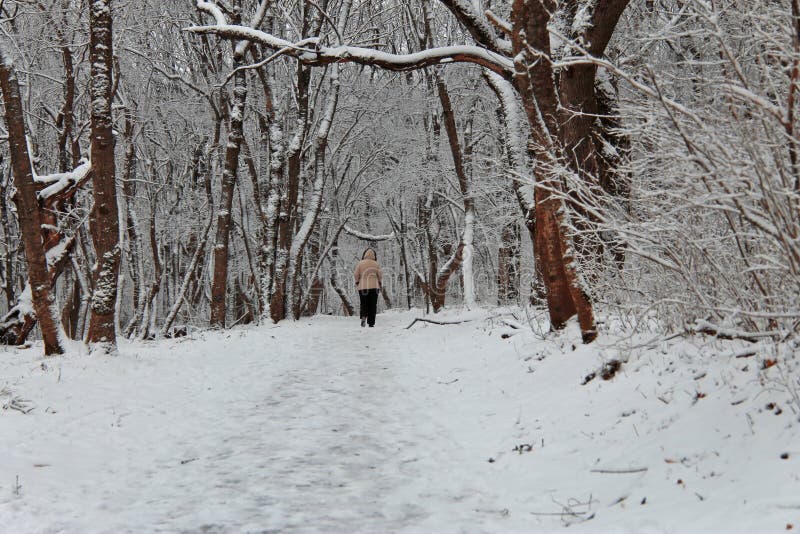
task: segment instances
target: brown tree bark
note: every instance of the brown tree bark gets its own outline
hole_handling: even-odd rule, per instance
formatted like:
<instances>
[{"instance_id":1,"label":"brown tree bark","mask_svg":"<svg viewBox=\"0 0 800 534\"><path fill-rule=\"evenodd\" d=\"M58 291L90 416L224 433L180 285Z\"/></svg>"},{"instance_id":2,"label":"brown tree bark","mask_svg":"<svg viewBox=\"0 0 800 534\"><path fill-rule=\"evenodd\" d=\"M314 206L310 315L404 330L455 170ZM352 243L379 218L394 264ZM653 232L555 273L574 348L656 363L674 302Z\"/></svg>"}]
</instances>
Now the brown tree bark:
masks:
<instances>
[{"instance_id":1,"label":"brown tree bark","mask_svg":"<svg viewBox=\"0 0 800 534\"><path fill-rule=\"evenodd\" d=\"M297 203L298 197L303 145L308 127L309 96L310 82L310 69L300 63L297 67L297 129L288 148L286 183L281 198L277 237L277 246L272 294L270 304L270 316L275 323L286 318L286 287L290 250L296 226L298 214L298 208Z\"/></svg>"},{"instance_id":2,"label":"brown tree bark","mask_svg":"<svg viewBox=\"0 0 800 534\"><path fill-rule=\"evenodd\" d=\"M324 290L324 285L319 277L315 276L312 282L307 303L303 312L303 316L312 316L318 313L319 306Z\"/></svg>"},{"instance_id":3,"label":"brown tree bark","mask_svg":"<svg viewBox=\"0 0 800 534\"><path fill-rule=\"evenodd\" d=\"M455 171L458 181L464 207L465 219L465 227L464 234L472 231L471 225L474 217L475 208L474 201L469 192L469 184L464 162L465 156L462 152L461 144L459 139L455 117L448 91L443 78L440 73L436 73L436 86L443 112L444 123ZM446 293L446 283L452 273L456 271L462 266L465 250L468 246L467 239L462 235L456 251L447 266L445 273L440 273L436 281L435 290L440 293L432 302L435 313L444 306ZM470 285L473 280L469 280ZM467 307L470 303L466 302Z\"/></svg>"},{"instance_id":4,"label":"brown tree bark","mask_svg":"<svg viewBox=\"0 0 800 534\"><path fill-rule=\"evenodd\" d=\"M82 294L81 285L75 278L67 281L69 290L67 297L67 301L62 310L61 315L61 320L63 328L70 339L77 339L81 335L78 331L78 327L80 322L80 316L82 300Z\"/></svg>"},{"instance_id":5,"label":"brown tree bark","mask_svg":"<svg viewBox=\"0 0 800 534\"><path fill-rule=\"evenodd\" d=\"M228 272L228 254L231 224L231 212L235 185L238 171L239 157L243 135L243 117L247 93L247 72L239 69L234 76L234 86L230 117L230 123L225 154L225 162L222 181L219 208L217 214L217 231L213 255L214 259L214 266L212 286L211 321L211 327L224 328L226 319L226 303ZM234 58L234 68L241 66L243 59L238 53Z\"/></svg>"},{"instance_id":6,"label":"brown tree bark","mask_svg":"<svg viewBox=\"0 0 800 534\"><path fill-rule=\"evenodd\" d=\"M65 41L63 34L60 30L58 36L62 53L62 58L64 65L65 76L64 103L57 119L57 125L61 127L58 138L58 145L60 172L66 172L72 167L76 166L76 160L69 158L67 151L67 144L72 142L73 138L74 114L74 104L76 89L74 69L72 53L69 46Z\"/></svg>"},{"instance_id":7,"label":"brown tree bark","mask_svg":"<svg viewBox=\"0 0 800 534\"><path fill-rule=\"evenodd\" d=\"M548 24L557 4L551 0L515 0L512 6L512 44L517 64L514 79L514 84L522 100L531 130L531 141L528 148L536 164L536 173L534 245L538 264L546 290L551 324L554 329L563 328L569 318L577 313L584 341L589 342L596 338L593 310L588 297L578 278L575 253L567 228L566 220L567 212L562 195L562 183L559 173L564 166L558 116L559 104L550 63L550 39Z\"/></svg>"},{"instance_id":8,"label":"brown tree bark","mask_svg":"<svg viewBox=\"0 0 800 534\"><path fill-rule=\"evenodd\" d=\"M160 290L163 277L163 270L162 260L159 253L159 247L157 239L156 214L157 203L154 197L151 201L149 225L149 237L154 269L153 279L149 287L143 296L141 319L139 330L139 338L146 339L151 335L150 328L151 323L155 320L156 309L155 300Z\"/></svg>"},{"instance_id":9,"label":"brown tree bark","mask_svg":"<svg viewBox=\"0 0 800 534\"><path fill-rule=\"evenodd\" d=\"M113 95L113 50L111 0L91 0L89 8L90 20L90 47L91 77L90 82L91 110L91 157L93 172L93 188L94 204L89 218L91 235L97 258L93 273L94 288L91 303L91 312L87 340L88 344L104 344L106 350L114 350L116 346L115 313L121 252L119 236L118 207L116 193L115 143L111 107Z\"/></svg>"},{"instance_id":10,"label":"brown tree bark","mask_svg":"<svg viewBox=\"0 0 800 534\"><path fill-rule=\"evenodd\" d=\"M625 194L625 185L613 172L612 166L618 162L603 157L599 148L604 141L619 146L625 140L609 132L615 125L609 103L600 100L596 86L597 65L589 63L572 65L561 70L558 76L558 93L561 106L558 113L560 138L567 166L580 177L589 190L600 189L614 195ZM572 40L586 43L588 53L596 57L603 56L619 19L630 0L600 0L592 13L591 24L579 34L569 35ZM591 242L575 237L576 253L597 258L601 255L603 243L599 241ZM576 212L584 213L580 202L575 202L572 207ZM619 263L622 251L614 250ZM577 195L572 196L578 201Z\"/></svg>"},{"instance_id":11,"label":"brown tree bark","mask_svg":"<svg viewBox=\"0 0 800 534\"><path fill-rule=\"evenodd\" d=\"M505 305L513 303L517 301L519 294L519 269L520 265L519 248L520 237L519 233L519 229L516 222L511 222L504 225L501 232L501 245L498 251L498 272L497 276L498 296L498 304Z\"/></svg>"},{"instance_id":12,"label":"brown tree bark","mask_svg":"<svg viewBox=\"0 0 800 534\"><path fill-rule=\"evenodd\" d=\"M55 300L51 290L51 284L41 230L41 219L36 194L33 171L28 149L22 104L17 77L6 56L5 51L0 50L0 86L2 90L4 103L14 181L17 192L15 199L27 264L31 303L39 320L46 355L60 354L64 352L59 335L59 326L55 308Z\"/></svg>"},{"instance_id":13,"label":"brown tree bark","mask_svg":"<svg viewBox=\"0 0 800 534\"><path fill-rule=\"evenodd\" d=\"M434 312L437 312L444 307L447 289L447 285L452 275L457 271L463 260L464 243L460 242L449 260L443 266L437 274L433 287L428 286L428 284L422 284L424 289L428 292Z\"/></svg>"}]
</instances>

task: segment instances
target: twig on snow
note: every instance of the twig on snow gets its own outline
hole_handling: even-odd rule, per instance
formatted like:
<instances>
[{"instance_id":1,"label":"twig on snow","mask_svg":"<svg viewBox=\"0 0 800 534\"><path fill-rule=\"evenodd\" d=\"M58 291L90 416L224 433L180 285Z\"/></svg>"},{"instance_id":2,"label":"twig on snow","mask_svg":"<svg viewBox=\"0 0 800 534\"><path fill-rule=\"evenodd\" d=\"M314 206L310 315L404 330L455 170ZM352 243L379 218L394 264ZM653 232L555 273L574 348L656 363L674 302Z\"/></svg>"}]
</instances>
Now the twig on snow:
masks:
<instances>
[{"instance_id":1,"label":"twig on snow","mask_svg":"<svg viewBox=\"0 0 800 534\"><path fill-rule=\"evenodd\" d=\"M753 333L732 329L721 328L713 324L706 321L697 321L697 323L687 328L687 332L691 334L704 334L716 337L716 338L726 340L742 340L752 343L756 343L766 338L780 338L784 333L779 331L757 332Z\"/></svg>"},{"instance_id":2,"label":"twig on snow","mask_svg":"<svg viewBox=\"0 0 800 534\"><path fill-rule=\"evenodd\" d=\"M642 467L640 468L616 469L593 469L590 471L594 473L611 474L627 474L645 472L649 469L646 467Z\"/></svg>"},{"instance_id":3,"label":"twig on snow","mask_svg":"<svg viewBox=\"0 0 800 534\"><path fill-rule=\"evenodd\" d=\"M439 321L431 319L423 318L416 318L404 329L410 329L415 323L419 322L423 322L440 325L452 325L464 323L469 322L476 319L471 319L455 321Z\"/></svg>"},{"instance_id":4,"label":"twig on snow","mask_svg":"<svg viewBox=\"0 0 800 534\"><path fill-rule=\"evenodd\" d=\"M444 385L449 385L459 381L459 379L458 378L452 379L454 380L443 382L444 381L439 381L436 383Z\"/></svg>"},{"instance_id":5,"label":"twig on snow","mask_svg":"<svg viewBox=\"0 0 800 534\"><path fill-rule=\"evenodd\" d=\"M579 517L583 516L586 512L561 511L563 512L530 512L531 515L542 516L566 516Z\"/></svg>"},{"instance_id":6,"label":"twig on snow","mask_svg":"<svg viewBox=\"0 0 800 534\"><path fill-rule=\"evenodd\" d=\"M35 409L35 406L29 406L30 401L28 401L20 397L15 397L1 407L4 409L12 409L20 412L24 414L28 414Z\"/></svg>"}]
</instances>

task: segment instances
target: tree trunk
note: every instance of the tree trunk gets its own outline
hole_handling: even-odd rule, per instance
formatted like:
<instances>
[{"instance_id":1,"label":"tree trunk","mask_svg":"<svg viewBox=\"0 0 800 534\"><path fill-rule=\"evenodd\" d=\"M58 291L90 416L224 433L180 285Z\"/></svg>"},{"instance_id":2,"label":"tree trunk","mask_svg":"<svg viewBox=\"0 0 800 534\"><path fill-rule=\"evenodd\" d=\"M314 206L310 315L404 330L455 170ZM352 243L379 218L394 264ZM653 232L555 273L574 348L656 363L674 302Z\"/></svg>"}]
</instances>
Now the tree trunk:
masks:
<instances>
[{"instance_id":1,"label":"tree trunk","mask_svg":"<svg viewBox=\"0 0 800 534\"><path fill-rule=\"evenodd\" d=\"M522 184L515 174L525 173L525 141L515 134L520 128L522 119L517 98L517 94L513 86L501 77L493 73L485 73L485 77L491 88L496 95L500 104L497 111L500 123L506 125L501 134L501 144L510 172L509 172L512 189L517 200L530 241L535 245L536 225L536 214L534 198L534 187ZM546 293L543 283L540 267L540 262L535 261L534 266L535 277L532 281L530 300L531 305L543 305L546 301ZM517 271L519 267L519 247L516 251ZM519 280L517 280L516 291L519 291ZM498 291L499 297L503 291L500 287ZM501 269L501 273L506 273L507 269Z\"/></svg>"},{"instance_id":2,"label":"tree trunk","mask_svg":"<svg viewBox=\"0 0 800 534\"><path fill-rule=\"evenodd\" d=\"M354 313L354 309L347 296L346 292L339 286L337 261L338 255L338 233L333 240L330 252L330 265L331 269L330 280L331 285L334 290L339 296L342 302L343 309L345 316L352 316Z\"/></svg>"},{"instance_id":3,"label":"tree trunk","mask_svg":"<svg viewBox=\"0 0 800 534\"><path fill-rule=\"evenodd\" d=\"M303 222L294 239L291 247L288 274L288 280L290 291L288 300L291 304L294 319L299 319L301 313L300 304L300 295L298 295L299 279L299 268L301 264L301 255L315 225L322 205L322 197L325 181L325 160L328 137L338 102L339 90L338 66L334 64L331 68L330 79L331 83L327 100L315 141L315 161L314 170L315 176L311 201Z\"/></svg>"},{"instance_id":4,"label":"tree trunk","mask_svg":"<svg viewBox=\"0 0 800 534\"><path fill-rule=\"evenodd\" d=\"M66 300L61 312L61 323L66 335L71 339L78 339L77 327L79 322L82 298L81 291L81 287L78 281L70 277L65 284L67 289Z\"/></svg>"},{"instance_id":5,"label":"tree trunk","mask_svg":"<svg viewBox=\"0 0 800 534\"><path fill-rule=\"evenodd\" d=\"M448 139L465 211L464 229L459 247L461 251L453 257L458 260L450 267L454 270L462 268L464 288L464 302L467 308L475 308L476 304L473 269L473 257L474 253L473 242L475 215L474 199L470 196L468 178L466 172L453 109L443 77L437 71L436 76L437 88L443 111L445 129ZM439 306L434 305L434 310L443 307L446 287L438 297L441 301ZM437 291L439 286L437 279Z\"/></svg>"},{"instance_id":6,"label":"tree trunk","mask_svg":"<svg viewBox=\"0 0 800 534\"><path fill-rule=\"evenodd\" d=\"M238 70L234 75L233 101L231 105L230 122L221 189L220 203L217 215L217 231L214 250L214 266L212 288L211 327L224 328L226 319L226 304L228 269L228 252L230 235L232 202L238 169L240 149L243 138L243 117L247 93L247 70ZM238 54L234 54L234 69L242 66L243 58Z\"/></svg>"},{"instance_id":7,"label":"tree trunk","mask_svg":"<svg viewBox=\"0 0 800 534\"><path fill-rule=\"evenodd\" d=\"M388 217L393 229L395 237L400 247L400 258L403 269L403 279L405 287L407 308L410 310L412 306L413 295L412 290L413 285L410 276L409 268L406 245L406 239L407 229L405 221L405 216L401 200L398 207L399 222L394 219L391 213L387 212Z\"/></svg>"},{"instance_id":8,"label":"tree trunk","mask_svg":"<svg viewBox=\"0 0 800 534\"><path fill-rule=\"evenodd\" d=\"M131 110L126 110L124 135L125 143L125 152L122 182L123 193L125 200L125 223L128 239L126 250L126 256L128 260L131 280L134 315L125 329L124 334L127 338L132 334L137 325L140 315L140 299L143 292L143 281L142 250L141 237L138 230L138 219L135 206L136 194L136 170L135 147L133 143L133 127L132 114Z\"/></svg>"},{"instance_id":9,"label":"tree trunk","mask_svg":"<svg viewBox=\"0 0 800 534\"><path fill-rule=\"evenodd\" d=\"M464 243L460 242L457 246L455 251L450 258L442 267L437 274L434 286L428 289L433 309L435 313L439 311L444 307L447 289L447 285L451 277L459 268L463 261L464 247Z\"/></svg>"},{"instance_id":10,"label":"tree trunk","mask_svg":"<svg viewBox=\"0 0 800 534\"><path fill-rule=\"evenodd\" d=\"M281 196L278 228L277 245L273 284L273 290L270 303L270 316L275 323L286 317L286 288L291 250L298 212L298 199L302 154L302 146L304 142L308 125L310 69L302 65L297 66L297 129L288 148L287 167L287 182Z\"/></svg>"},{"instance_id":11,"label":"tree trunk","mask_svg":"<svg viewBox=\"0 0 800 534\"><path fill-rule=\"evenodd\" d=\"M44 343L45 355L61 354L64 352L61 344L60 329L55 308L55 301L52 293L41 229L41 220L34 181L33 170L28 150L23 110L17 77L7 58L4 50L0 50L0 85L3 95L14 181L17 193L15 198L27 265L30 295L27 295L39 321ZM27 296L23 294L19 299L23 299Z\"/></svg>"},{"instance_id":12,"label":"tree trunk","mask_svg":"<svg viewBox=\"0 0 800 534\"><path fill-rule=\"evenodd\" d=\"M413 285L410 275L407 252L406 246L407 228L405 220L405 216L402 205L401 203L399 209L400 211L399 234L401 258L404 272L404 279L406 294L407 309L412 309L413 291L412 292Z\"/></svg>"},{"instance_id":13,"label":"tree trunk","mask_svg":"<svg viewBox=\"0 0 800 534\"><path fill-rule=\"evenodd\" d=\"M0 225L2 225L2 238L4 255L3 259L4 277L4 285L3 290L5 294L8 309L11 309L16 301L14 259L14 253L12 245L12 235L11 220L8 213L8 202L9 198L8 187L13 175L11 170L6 174L4 170L0 187Z\"/></svg>"},{"instance_id":14,"label":"tree trunk","mask_svg":"<svg viewBox=\"0 0 800 534\"><path fill-rule=\"evenodd\" d=\"M160 289L163 275L162 261L159 254L159 249L157 240L156 215L156 200L152 199L150 208L149 235L151 252L153 257L153 262L154 270L152 283L144 295L142 306L141 321L139 329L139 339L147 339L151 331L150 325L154 322L156 315L156 311L155 300Z\"/></svg>"},{"instance_id":15,"label":"tree trunk","mask_svg":"<svg viewBox=\"0 0 800 534\"><path fill-rule=\"evenodd\" d=\"M90 89L91 101L91 157L93 172L93 189L94 203L90 216L90 229L97 259L93 271L94 288L91 303L91 312L87 340L88 344L103 344L105 350L114 350L116 346L115 317L121 250L119 240L119 226L115 179L116 175L114 151L115 143L111 108L113 86L112 81L113 53L111 0L90 0L90 51L91 73Z\"/></svg>"},{"instance_id":16,"label":"tree trunk","mask_svg":"<svg viewBox=\"0 0 800 534\"><path fill-rule=\"evenodd\" d=\"M550 57L550 39L548 24L555 5L553 1L529 0L514 0L512 8L512 44L518 61L523 64L515 72L514 83L523 103L531 130L530 154L536 163L535 176L535 252L546 290L549 314L552 328L559 329L564 327L568 319L577 313L584 341L588 343L596 337L592 305L578 278L575 251L567 231L567 210L562 195L562 181L559 173L564 168L558 118L559 105L550 64L534 54L533 50Z\"/></svg>"},{"instance_id":17,"label":"tree trunk","mask_svg":"<svg viewBox=\"0 0 800 534\"><path fill-rule=\"evenodd\" d=\"M511 304L517 301L519 294L519 243L520 239L518 226L516 222L509 222L503 226L501 234L501 245L498 251L498 273L497 277L498 295L498 304L503 305Z\"/></svg>"}]
</instances>

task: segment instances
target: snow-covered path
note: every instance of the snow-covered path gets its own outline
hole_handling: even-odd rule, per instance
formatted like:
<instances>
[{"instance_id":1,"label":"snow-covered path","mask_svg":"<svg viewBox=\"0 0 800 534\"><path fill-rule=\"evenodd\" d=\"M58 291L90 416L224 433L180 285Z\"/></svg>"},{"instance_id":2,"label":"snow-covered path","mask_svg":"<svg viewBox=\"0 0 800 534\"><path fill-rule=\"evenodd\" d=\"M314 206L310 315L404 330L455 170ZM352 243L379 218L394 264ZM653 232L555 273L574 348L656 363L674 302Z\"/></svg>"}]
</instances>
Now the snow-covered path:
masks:
<instances>
[{"instance_id":1,"label":"snow-covered path","mask_svg":"<svg viewBox=\"0 0 800 534\"><path fill-rule=\"evenodd\" d=\"M592 519L573 528L671 531L771 527L800 523L800 480L796 473L798 431L790 416L748 415L769 399L753 397L714 378L734 372L726 366L708 370L708 380L701 383L691 365L662 379L664 365L642 360L618 380L580 385L580 377L599 362L596 349L571 345L569 332L556 341L567 354L558 354L533 338L502 340L503 327L491 318L453 326L418 325L406 331L412 314L381 314L377 329L360 329L354 319L319 317L294 323L195 334L191 339L129 344L114 359L81 355L45 360L29 349L0 354L0 404L16 396L36 407L30 414L0 410L0 532L521 532L556 529L566 522ZM603 475L598 469L641 468L647 472ZM710 398L698 403L683 388L701 388ZM789 461L778 457L789 450Z\"/></svg>"},{"instance_id":2,"label":"snow-covered path","mask_svg":"<svg viewBox=\"0 0 800 534\"><path fill-rule=\"evenodd\" d=\"M198 339L166 343L158 347L132 345L123 349L121 357L109 360L78 356L66 362L43 360L46 370L30 364L43 385L36 411L25 417L15 417L16 435L3 433L2 448L11 452L11 465L21 466L19 497L9 500L8 485L15 473L2 468L3 494L0 515L13 529L35 530L43 526L70 531L174 530L257 531L269 528L292 531L396 531L406 527L479 526L482 516L506 513L491 492L486 492L482 475L464 477L465 464L489 474L487 457L476 457L430 414L429 407L444 404L451 393L425 364L447 345L447 335L438 342L411 350L402 343L408 315L384 314L377 329L359 329L352 319L316 318L312 330L302 325L200 334ZM125 378L108 384L107 377L119 374Z\"/></svg>"}]
</instances>

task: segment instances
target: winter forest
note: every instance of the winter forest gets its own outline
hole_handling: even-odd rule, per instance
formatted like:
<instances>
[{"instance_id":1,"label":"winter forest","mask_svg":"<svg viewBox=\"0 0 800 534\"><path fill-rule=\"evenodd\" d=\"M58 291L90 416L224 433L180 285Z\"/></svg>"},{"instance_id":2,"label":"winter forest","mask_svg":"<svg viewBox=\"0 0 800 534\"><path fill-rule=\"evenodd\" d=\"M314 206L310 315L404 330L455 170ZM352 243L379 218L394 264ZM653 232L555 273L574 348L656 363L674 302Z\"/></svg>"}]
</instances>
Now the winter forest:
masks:
<instances>
[{"instance_id":1,"label":"winter forest","mask_svg":"<svg viewBox=\"0 0 800 534\"><path fill-rule=\"evenodd\" d=\"M532 532L572 526L580 531L791 530L800 526L800 111L800 0L0 0L0 446L11 455L0 461L0 532ZM366 249L373 249L380 268L375 329L365 329L355 269Z\"/></svg>"}]
</instances>

